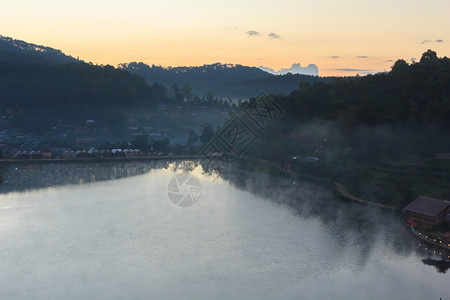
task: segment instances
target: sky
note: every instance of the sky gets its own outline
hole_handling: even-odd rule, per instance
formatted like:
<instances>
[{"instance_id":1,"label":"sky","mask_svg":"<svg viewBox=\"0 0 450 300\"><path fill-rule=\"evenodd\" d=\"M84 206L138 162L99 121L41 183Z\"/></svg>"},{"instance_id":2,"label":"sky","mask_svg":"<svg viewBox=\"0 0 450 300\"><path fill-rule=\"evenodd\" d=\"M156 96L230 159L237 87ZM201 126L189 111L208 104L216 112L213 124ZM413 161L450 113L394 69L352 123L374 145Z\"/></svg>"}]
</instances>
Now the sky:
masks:
<instances>
[{"instance_id":1,"label":"sky","mask_svg":"<svg viewBox=\"0 0 450 300\"><path fill-rule=\"evenodd\" d=\"M135 61L164 66L195 66L217 62L268 67L278 70L299 62L303 68L313 63L318 67L320 76L343 76L388 71L397 59L418 60L427 49L435 50L439 56L450 56L450 0L444 0L230 0L224 1L202 0L84 0L72 1L50 0L0 0L0 35L62 50L66 54L97 64L108 64L116 66L120 63Z\"/></svg>"}]
</instances>

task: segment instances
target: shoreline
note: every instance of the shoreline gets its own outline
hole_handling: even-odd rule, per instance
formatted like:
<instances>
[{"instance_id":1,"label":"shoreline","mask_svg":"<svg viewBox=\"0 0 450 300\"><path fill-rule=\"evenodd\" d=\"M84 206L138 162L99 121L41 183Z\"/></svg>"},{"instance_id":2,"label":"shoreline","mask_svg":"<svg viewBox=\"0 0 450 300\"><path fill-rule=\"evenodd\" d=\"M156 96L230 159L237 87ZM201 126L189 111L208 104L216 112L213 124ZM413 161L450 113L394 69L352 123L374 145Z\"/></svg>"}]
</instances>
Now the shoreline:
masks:
<instances>
[{"instance_id":1,"label":"shoreline","mask_svg":"<svg viewBox=\"0 0 450 300\"><path fill-rule=\"evenodd\" d=\"M24 164L54 163L73 163L98 162L104 162L127 161L149 161L154 160L177 159L186 159L199 158L199 155L169 155L164 156L156 156L134 157L113 157L91 158L61 159L15 159L4 159L0 160L0 164L4 163L5 164Z\"/></svg>"},{"instance_id":2,"label":"shoreline","mask_svg":"<svg viewBox=\"0 0 450 300\"><path fill-rule=\"evenodd\" d=\"M198 155L175 155L132 157L113 157L91 158L59 159L50 159L46 158L38 159L4 159L0 160L0 164L5 164L9 165L14 164L34 164L57 163L99 163L106 162L141 161L166 160L193 159L198 159L206 156L196 154ZM383 204L362 199L349 193L343 184L329 179L312 176L295 172L290 170L284 169L277 164L277 163L258 158L247 156L238 156L228 153L238 158L250 160L265 164L273 168L280 170L283 174L298 177L302 177L309 179L317 180L325 183L332 184L341 197L350 201L368 205L380 207L380 208L398 211L399 209L395 207Z\"/></svg>"},{"instance_id":3,"label":"shoreline","mask_svg":"<svg viewBox=\"0 0 450 300\"><path fill-rule=\"evenodd\" d=\"M423 236L422 233L419 232L411 225L404 219L402 217L402 223L410 229L412 234L419 240L426 244L434 246L449 252L450 254L450 243L446 245L440 240L439 244L436 239L428 238L427 236Z\"/></svg>"}]
</instances>

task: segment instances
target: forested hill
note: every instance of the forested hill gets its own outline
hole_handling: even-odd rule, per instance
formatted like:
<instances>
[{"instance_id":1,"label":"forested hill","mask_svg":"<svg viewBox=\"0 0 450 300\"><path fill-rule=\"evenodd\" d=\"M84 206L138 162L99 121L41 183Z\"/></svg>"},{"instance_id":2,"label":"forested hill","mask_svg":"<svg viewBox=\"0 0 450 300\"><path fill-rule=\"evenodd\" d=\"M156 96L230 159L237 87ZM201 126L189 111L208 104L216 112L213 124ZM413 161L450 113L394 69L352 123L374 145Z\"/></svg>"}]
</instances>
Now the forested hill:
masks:
<instances>
[{"instance_id":1,"label":"forested hill","mask_svg":"<svg viewBox=\"0 0 450 300\"><path fill-rule=\"evenodd\" d=\"M240 65L215 63L215 64L192 67L170 67L166 68L154 65L150 66L144 63L131 62L133 63L124 63L119 65L119 68L135 73L145 78L150 82L157 82L165 84L170 84L183 82L192 83L203 83L208 84L224 82L250 79L267 77L272 75L256 67L249 67Z\"/></svg>"},{"instance_id":2,"label":"forested hill","mask_svg":"<svg viewBox=\"0 0 450 300\"><path fill-rule=\"evenodd\" d=\"M0 35L0 61L7 62L28 62L48 64L52 64L74 62L78 62L78 60L70 56L66 55L60 50L55 49L45 46L28 43L27 42L6 37Z\"/></svg>"},{"instance_id":3,"label":"forested hill","mask_svg":"<svg viewBox=\"0 0 450 300\"><path fill-rule=\"evenodd\" d=\"M125 71L117 69L111 66L96 66L84 63L73 63L53 65L26 63L16 63L0 62L0 108L7 109L17 112L16 120L23 129L38 129L38 127L46 128L57 120L74 120L90 118L100 118L106 113L116 110L131 109L143 106L153 106L160 101L167 101L167 92L165 88L157 85L149 86L143 78Z\"/></svg>"},{"instance_id":4,"label":"forested hill","mask_svg":"<svg viewBox=\"0 0 450 300\"><path fill-rule=\"evenodd\" d=\"M173 67L149 66L143 63L121 63L118 68L143 77L150 86L155 83L162 84L166 88L176 91L181 89L200 97L214 95L225 99L234 98L246 99L257 94L262 90L267 93L282 94L286 95L298 87L300 83L305 81L311 83L324 81L328 82L332 79L299 74L273 75L258 68L245 66L237 64L225 64L217 63L208 65L189 67ZM59 50L14 39L8 37L0 36L0 62L17 63L27 63L51 65L84 62L67 55Z\"/></svg>"},{"instance_id":5,"label":"forested hill","mask_svg":"<svg viewBox=\"0 0 450 300\"><path fill-rule=\"evenodd\" d=\"M450 131L450 59L446 57L439 58L434 51L429 50L423 54L420 62L409 64L402 60L397 61L390 72L376 74L358 78L335 78L331 84L319 83L312 85L306 83L286 97L280 97L279 101L283 103L289 113L297 119L305 121L317 118L328 120L341 120L350 125L362 124L368 126L381 125L397 125L411 130L429 127L441 131Z\"/></svg>"},{"instance_id":6,"label":"forested hill","mask_svg":"<svg viewBox=\"0 0 450 300\"><path fill-rule=\"evenodd\" d=\"M251 145L245 154L283 163L288 161L294 171L343 183L352 194L361 198L401 208L418 196L423 195L440 199L450 199L450 163L448 159L450 152L450 59L446 57L438 57L436 53L430 50L423 54L420 62L409 64L402 60L398 60L389 72L355 78L337 78L331 83L304 84L287 96L274 96L273 100L284 110L283 116L268 123L265 127L265 137Z\"/></svg>"},{"instance_id":7,"label":"forested hill","mask_svg":"<svg viewBox=\"0 0 450 300\"><path fill-rule=\"evenodd\" d=\"M307 82L311 83L320 82L330 82L331 78L323 78L316 76L297 74L273 75L258 68L232 64L222 64L218 63L207 65L192 67L170 67L166 68L154 65L150 66L143 63L132 62L118 65L120 68L139 75L145 78L149 84L158 83L165 85L168 88L174 84L178 86L188 85L192 90L195 95L202 96L209 92L224 98L238 98L245 99L256 95L262 90L268 93L278 94L278 93L286 95L298 87L301 82Z\"/></svg>"}]
</instances>

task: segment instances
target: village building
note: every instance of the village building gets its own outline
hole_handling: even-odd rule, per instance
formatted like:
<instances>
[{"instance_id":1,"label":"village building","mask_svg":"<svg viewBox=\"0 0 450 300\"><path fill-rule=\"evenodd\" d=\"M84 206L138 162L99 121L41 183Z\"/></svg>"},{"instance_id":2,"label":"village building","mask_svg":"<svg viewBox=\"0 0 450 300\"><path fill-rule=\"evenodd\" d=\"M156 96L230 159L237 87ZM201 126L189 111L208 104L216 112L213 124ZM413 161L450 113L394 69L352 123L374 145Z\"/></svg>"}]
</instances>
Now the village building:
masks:
<instances>
[{"instance_id":1,"label":"village building","mask_svg":"<svg viewBox=\"0 0 450 300\"><path fill-rule=\"evenodd\" d=\"M450 202L448 201L435 199L422 196L420 196L401 210L405 213L407 218L420 223L436 224L440 223L444 221L450 221Z\"/></svg>"}]
</instances>

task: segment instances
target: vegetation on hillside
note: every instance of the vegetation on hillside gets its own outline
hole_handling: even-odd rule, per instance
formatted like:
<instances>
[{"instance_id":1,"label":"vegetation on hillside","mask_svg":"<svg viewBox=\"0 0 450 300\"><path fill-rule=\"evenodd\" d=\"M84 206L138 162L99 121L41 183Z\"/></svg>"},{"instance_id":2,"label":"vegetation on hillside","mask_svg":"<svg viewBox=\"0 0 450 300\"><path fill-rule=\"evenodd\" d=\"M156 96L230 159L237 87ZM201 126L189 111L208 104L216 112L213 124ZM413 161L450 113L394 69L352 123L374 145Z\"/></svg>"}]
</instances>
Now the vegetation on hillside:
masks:
<instances>
[{"instance_id":1,"label":"vegetation on hillside","mask_svg":"<svg viewBox=\"0 0 450 300\"><path fill-rule=\"evenodd\" d=\"M294 170L343 182L348 186L350 191L356 195L373 200L400 206L411 201L413 197L422 194L443 199L450 199L450 181L449 164L443 160L431 162L437 153L450 153L450 61L447 57L439 58L434 51L428 50L417 63L408 64L403 60L397 61L389 72L355 78L337 78L331 83L316 83L312 85L305 82L288 96L273 96L273 100L284 109L284 116L268 124L263 138L253 144L246 153L285 164L288 160ZM301 160L292 160L292 156L303 157L317 157L321 163L307 163Z\"/></svg>"}]
</instances>

